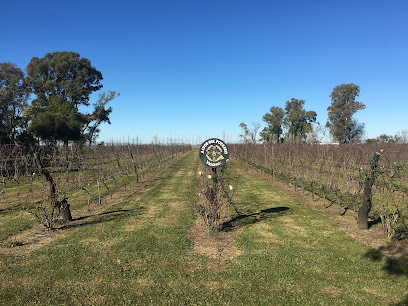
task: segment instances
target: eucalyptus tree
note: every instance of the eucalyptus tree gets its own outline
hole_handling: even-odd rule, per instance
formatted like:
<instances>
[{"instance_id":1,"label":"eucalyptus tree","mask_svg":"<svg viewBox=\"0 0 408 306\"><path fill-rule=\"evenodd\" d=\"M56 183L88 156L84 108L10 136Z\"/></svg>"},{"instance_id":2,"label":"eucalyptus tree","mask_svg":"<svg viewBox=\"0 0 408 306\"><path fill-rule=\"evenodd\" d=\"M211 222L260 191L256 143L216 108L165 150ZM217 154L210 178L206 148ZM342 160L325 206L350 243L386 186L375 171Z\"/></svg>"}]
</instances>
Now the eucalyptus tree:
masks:
<instances>
[{"instance_id":1,"label":"eucalyptus tree","mask_svg":"<svg viewBox=\"0 0 408 306\"><path fill-rule=\"evenodd\" d=\"M288 129L288 138L294 141L300 140L305 141L307 137L307 134L311 132L312 128L312 123L317 121L316 120L317 115L315 111L306 111L304 108L305 100L300 100L293 98L291 100L286 102L284 122Z\"/></svg>"},{"instance_id":2,"label":"eucalyptus tree","mask_svg":"<svg viewBox=\"0 0 408 306\"><path fill-rule=\"evenodd\" d=\"M23 117L23 111L26 106L29 95L23 83L24 77L24 72L13 63L5 62L0 62L0 143L10 143L16 141L24 135L26 122Z\"/></svg>"},{"instance_id":3,"label":"eucalyptus tree","mask_svg":"<svg viewBox=\"0 0 408 306\"><path fill-rule=\"evenodd\" d=\"M85 136L90 146L94 142L98 136L100 131L99 126L106 121L109 125L111 123L109 117L112 111L112 107L106 108L107 104L116 97L120 95L120 94L113 91L108 90L107 94L105 92L99 95L99 98L96 103L93 104L94 108L93 112L85 117L86 121L84 132L85 130Z\"/></svg>"},{"instance_id":4,"label":"eucalyptus tree","mask_svg":"<svg viewBox=\"0 0 408 306\"><path fill-rule=\"evenodd\" d=\"M273 142L274 140L278 143L283 132L284 116L285 114L283 109L279 107L270 107L270 112L265 114L262 119L267 125L261 132L261 138L266 142Z\"/></svg>"},{"instance_id":5,"label":"eucalyptus tree","mask_svg":"<svg viewBox=\"0 0 408 306\"><path fill-rule=\"evenodd\" d=\"M27 67L27 76L24 82L36 96L27 111L27 116L30 120L29 131L44 140L53 141L63 141L66 148L69 140L79 140L85 138L85 129L94 126L92 134L94 136L99 124L104 121L108 121L108 117L112 109L105 109L106 103L116 96L109 93L94 105L94 111L90 114L81 112L79 108L89 106L89 100L92 93L102 88L101 80L103 79L101 72L91 65L91 61L85 58L81 58L79 54L74 52L55 52L47 54L42 58L33 57ZM95 121L93 126L91 122Z\"/></svg>"},{"instance_id":6,"label":"eucalyptus tree","mask_svg":"<svg viewBox=\"0 0 408 306\"><path fill-rule=\"evenodd\" d=\"M342 143L348 143L354 141L359 141L364 131L364 124L360 124L352 116L358 111L365 108L365 104L361 102L356 101L356 99L359 95L361 89L356 84L351 83L349 84L342 84L335 87L330 96L332 101L330 106L327 108L328 112L328 119L326 125L330 130L330 132L334 139Z\"/></svg>"}]
</instances>

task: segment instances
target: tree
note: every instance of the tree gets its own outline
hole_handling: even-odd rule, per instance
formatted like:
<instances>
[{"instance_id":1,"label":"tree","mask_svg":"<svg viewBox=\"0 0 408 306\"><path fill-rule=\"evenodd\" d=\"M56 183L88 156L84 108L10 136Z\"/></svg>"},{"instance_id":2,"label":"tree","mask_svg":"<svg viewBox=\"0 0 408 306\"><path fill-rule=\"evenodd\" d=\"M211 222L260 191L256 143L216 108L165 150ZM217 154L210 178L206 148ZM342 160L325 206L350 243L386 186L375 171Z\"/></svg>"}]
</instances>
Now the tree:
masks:
<instances>
[{"instance_id":1,"label":"tree","mask_svg":"<svg viewBox=\"0 0 408 306\"><path fill-rule=\"evenodd\" d=\"M114 92L108 91L108 94L101 94L98 101L93 105L94 109L91 114L79 112L79 106L89 106L90 95L103 87L100 82L103 78L101 72L92 66L89 59L81 58L78 53L70 52L56 52L47 54L41 59L34 57L27 66L27 75L25 82L36 96L27 112L27 116L30 120L29 131L44 140L53 141L63 141L66 148L70 140L86 139L90 142L94 141L98 133L100 123L109 122L109 118L112 108L105 109L106 104L118 95Z\"/></svg>"},{"instance_id":2,"label":"tree","mask_svg":"<svg viewBox=\"0 0 408 306\"><path fill-rule=\"evenodd\" d=\"M26 123L22 115L23 111L27 105L27 101L29 96L23 83L24 78L24 74L22 70L12 63L5 62L0 64L0 143L10 143L17 140L22 137L24 137L24 132Z\"/></svg>"},{"instance_id":3,"label":"tree","mask_svg":"<svg viewBox=\"0 0 408 306\"><path fill-rule=\"evenodd\" d=\"M404 130L397 133L397 134L393 136L393 135L382 134L375 138L369 139L366 140L367 143L407 143L408 137L408 130Z\"/></svg>"},{"instance_id":4,"label":"tree","mask_svg":"<svg viewBox=\"0 0 408 306\"><path fill-rule=\"evenodd\" d=\"M33 57L27 67L27 76L24 82L36 96L25 114L30 121L28 130L41 139L52 142L63 141L64 145L66 168L66 179L69 180L69 170L68 145L69 141L85 139L84 130L88 127L94 127L91 134L92 140L100 123L109 120L108 116L113 109L105 109L105 104L115 97L115 93L113 95L104 96L94 105L95 109L92 114L82 113L78 110L80 106L89 106L90 95L103 87L100 82L103 78L101 72L92 66L89 59L81 58L78 53L70 52L56 52L47 54L42 58ZM66 202L65 208L69 211L65 215L70 217L69 206ZM42 171L49 181L53 177ZM54 201L50 204L54 208L58 202Z\"/></svg>"},{"instance_id":5,"label":"tree","mask_svg":"<svg viewBox=\"0 0 408 306\"><path fill-rule=\"evenodd\" d=\"M242 143L245 144L246 154L246 166L248 170L248 144L250 137L249 138L249 133L250 133L247 126L248 125L243 122L242 121L239 125L241 128L241 134L239 135L242 140Z\"/></svg>"},{"instance_id":6,"label":"tree","mask_svg":"<svg viewBox=\"0 0 408 306\"><path fill-rule=\"evenodd\" d=\"M316 120L317 115L315 111L306 111L304 108L305 100L300 100L292 98L291 100L286 102L285 111L285 116L284 121L288 128L288 137L295 141L299 140L305 141L308 133L312 130L312 123L317 121Z\"/></svg>"},{"instance_id":7,"label":"tree","mask_svg":"<svg viewBox=\"0 0 408 306\"><path fill-rule=\"evenodd\" d=\"M31 120L30 124L28 128L28 132L32 133L40 138L48 141L55 142L59 140L64 142L64 145L67 146L69 140L80 140L82 137L82 129L85 123L84 118L80 115L75 106L72 105L67 101L58 96L52 96L48 99L46 107L40 107L36 106L28 108L26 114Z\"/></svg>"},{"instance_id":8,"label":"tree","mask_svg":"<svg viewBox=\"0 0 408 306\"><path fill-rule=\"evenodd\" d=\"M90 146L93 142L94 143L100 131L99 126L104 122L110 124L110 120L109 116L112 112L112 108L110 107L106 109L105 107L107 103L108 103L116 97L120 95L114 91L109 91L108 89L108 93L103 93L99 95L99 99L94 105L94 112L86 117L87 124L86 122L85 132L86 132L85 136Z\"/></svg>"},{"instance_id":9,"label":"tree","mask_svg":"<svg viewBox=\"0 0 408 306\"><path fill-rule=\"evenodd\" d=\"M257 136L258 134L258 132L261 126L260 124L256 122L252 122L251 125L252 123L253 128L249 130L249 134L250 138L252 144L256 144L258 140Z\"/></svg>"},{"instance_id":10,"label":"tree","mask_svg":"<svg viewBox=\"0 0 408 306\"><path fill-rule=\"evenodd\" d=\"M283 131L282 127L284 123L284 111L282 108L278 107L271 107L270 109L270 113L266 113L263 117L262 120L268 125L263 130L261 133L262 140L263 138L265 142L271 142L275 139L276 142L279 142L280 138L281 134L282 136Z\"/></svg>"},{"instance_id":11,"label":"tree","mask_svg":"<svg viewBox=\"0 0 408 306\"><path fill-rule=\"evenodd\" d=\"M399 142L402 143L408 143L408 130L401 130L403 131L399 131L395 137L397 138L398 137Z\"/></svg>"},{"instance_id":12,"label":"tree","mask_svg":"<svg viewBox=\"0 0 408 306\"><path fill-rule=\"evenodd\" d=\"M330 106L327 108L328 112L328 120L326 125L329 129L334 139L342 143L347 143L355 141L359 141L364 131L364 124L360 124L352 117L357 111L365 108L365 104L364 104L355 100L359 96L360 88L356 84L351 83L349 84L343 84L336 86L330 96L332 101Z\"/></svg>"},{"instance_id":13,"label":"tree","mask_svg":"<svg viewBox=\"0 0 408 306\"><path fill-rule=\"evenodd\" d=\"M102 73L92 66L90 60L85 58L80 58L79 53L69 52L56 52L47 54L41 59L33 57L27 67L27 76L25 81L30 87L32 91L37 97L33 102L39 105L46 105L51 96L58 96L64 100L68 101L72 105L76 107L80 105L89 105L89 98L92 93L102 88L102 84L100 82L103 78Z\"/></svg>"},{"instance_id":14,"label":"tree","mask_svg":"<svg viewBox=\"0 0 408 306\"><path fill-rule=\"evenodd\" d=\"M249 143L248 142L249 135L249 131L247 126L248 125L243 122L242 121L239 125L239 126L241 129L241 134L238 136L241 138L241 142L245 144Z\"/></svg>"}]
</instances>

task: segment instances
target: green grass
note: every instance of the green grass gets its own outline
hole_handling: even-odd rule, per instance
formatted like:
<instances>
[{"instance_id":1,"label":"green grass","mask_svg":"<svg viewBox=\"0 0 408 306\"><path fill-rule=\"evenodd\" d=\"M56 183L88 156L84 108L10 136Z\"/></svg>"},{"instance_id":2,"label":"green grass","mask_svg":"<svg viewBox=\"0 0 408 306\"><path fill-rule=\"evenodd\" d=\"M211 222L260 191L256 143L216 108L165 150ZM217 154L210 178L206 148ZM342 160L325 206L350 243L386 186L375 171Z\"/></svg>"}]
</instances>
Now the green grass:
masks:
<instances>
[{"instance_id":1,"label":"green grass","mask_svg":"<svg viewBox=\"0 0 408 306\"><path fill-rule=\"evenodd\" d=\"M48 186L44 177L40 175L33 182L31 191L29 190L30 178L20 178L20 195L18 195L17 183L13 180L7 181L7 188L5 194L5 201L0 195L0 247L5 240L14 235L33 226L38 221L33 215L29 213L29 208L33 209L35 205L34 201L40 202L45 200L44 194L46 195L48 191ZM75 210L88 206L88 194L84 191L68 183L68 188L65 184L65 173L53 173L53 177L59 187L64 190L63 195L67 197L73 215L75 215ZM124 179L117 175L115 179L109 178L103 180L109 189L109 191L100 180L100 192L101 198L108 197L111 192L115 192L126 184L135 180L134 171L128 175L123 175ZM90 206L98 205L99 196L97 182L94 179L84 186L90 195ZM150 171L159 166L159 162L152 162L145 167L139 175L143 176ZM162 160L163 164L171 161L173 157L168 157ZM71 181L78 173L72 172L70 175ZM60 193L59 198L63 197Z\"/></svg>"},{"instance_id":2,"label":"green grass","mask_svg":"<svg viewBox=\"0 0 408 306\"><path fill-rule=\"evenodd\" d=\"M240 215L235 216L234 224L243 230L234 243L242 253L234 259L215 259L193 253L192 242L185 236L193 224L195 215L191 208L189 184L195 184L196 166L199 161L197 152L192 152L182 159L175 162L144 192L136 192L123 197L117 205L111 207L108 212L72 231L68 232L61 238L31 253L15 255L0 255L0 304L85 305L147 305L211 304L246 305L313 305L320 304L351 305L386 305L407 300L408 269L405 265L377 255L374 250L360 244L342 232L325 218L254 176L233 165L232 170L240 176L234 181L235 199Z\"/></svg>"}]
</instances>

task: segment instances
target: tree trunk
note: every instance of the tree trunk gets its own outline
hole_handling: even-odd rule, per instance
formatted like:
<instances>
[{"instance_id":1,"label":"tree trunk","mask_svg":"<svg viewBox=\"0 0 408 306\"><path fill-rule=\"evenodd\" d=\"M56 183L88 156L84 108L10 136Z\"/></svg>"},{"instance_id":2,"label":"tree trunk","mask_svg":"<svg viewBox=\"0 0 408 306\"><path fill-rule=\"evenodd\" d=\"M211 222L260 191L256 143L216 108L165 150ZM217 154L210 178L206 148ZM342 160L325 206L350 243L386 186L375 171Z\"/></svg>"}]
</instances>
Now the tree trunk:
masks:
<instances>
[{"instance_id":1,"label":"tree trunk","mask_svg":"<svg viewBox=\"0 0 408 306\"><path fill-rule=\"evenodd\" d=\"M72 221L72 218L70 210L70 206L65 198L61 201L57 201L57 196L56 185L49 171L45 169L42 163L38 154L35 154L34 157L41 174L43 174L49 183L50 189L49 193L51 204L50 202L53 212L55 208L58 209L58 213L63 217L61 218L68 221ZM52 213L49 222L49 228L52 228L54 213Z\"/></svg>"},{"instance_id":2,"label":"tree trunk","mask_svg":"<svg viewBox=\"0 0 408 306\"><path fill-rule=\"evenodd\" d=\"M61 218L64 220L68 221L72 221L72 217L70 209L70 205L68 204L63 208L62 209L61 214Z\"/></svg>"},{"instance_id":3,"label":"tree trunk","mask_svg":"<svg viewBox=\"0 0 408 306\"><path fill-rule=\"evenodd\" d=\"M65 197L59 204L60 204L59 209L59 211L61 219L68 221L72 221L72 217L70 209L70 205L67 201Z\"/></svg>"},{"instance_id":4,"label":"tree trunk","mask_svg":"<svg viewBox=\"0 0 408 306\"><path fill-rule=\"evenodd\" d=\"M364 230L368 229L368 215L371 210L372 206L372 187L374 183L378 173L377 172L378 164L380 156L380 153L376 152L373 157L370 163L371 165L371 172L366 175L364 186L363 202L361 207L358 210L358 227L360 230Z\"/></svg>"}]
</instances>

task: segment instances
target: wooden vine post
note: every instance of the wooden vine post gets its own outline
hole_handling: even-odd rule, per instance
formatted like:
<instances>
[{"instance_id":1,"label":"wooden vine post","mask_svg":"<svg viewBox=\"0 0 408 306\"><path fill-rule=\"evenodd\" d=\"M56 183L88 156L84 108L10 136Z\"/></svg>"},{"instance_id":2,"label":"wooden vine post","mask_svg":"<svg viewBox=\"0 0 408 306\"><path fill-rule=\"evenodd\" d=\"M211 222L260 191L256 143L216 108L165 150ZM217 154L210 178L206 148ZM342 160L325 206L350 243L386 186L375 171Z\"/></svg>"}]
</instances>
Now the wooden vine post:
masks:
<instances>
[{"instance_id":1,"label":"wooden vine post","mask_svg":"<svg viewBox=\"0 0 408 306\"><path fill-rule=\"evenodd\" d=\"M129 155L130 155L134 171L135 175L135 180L137 184L139 181L139 175L137 170L137 166L133 156L133 154L131 150L130 146L128 146Z\"/></svg>"},{"instance_id":2,"label":"wooden vine post","mask_svg":"<svg viewBox=\"0 0 408 306\"><path fill-rule=\"evenodd\" d=\"M364 183L363 200L362 206L358 210L358 215L357 219L358 223L358 227L360 230L364 230L368 229L368 215L371 210L372 206L372 187L378 174L378 164L380 156L380 153L376 152L370 162L371 167L370 172L366 174Z\"/></svg>"}]
</instances>

